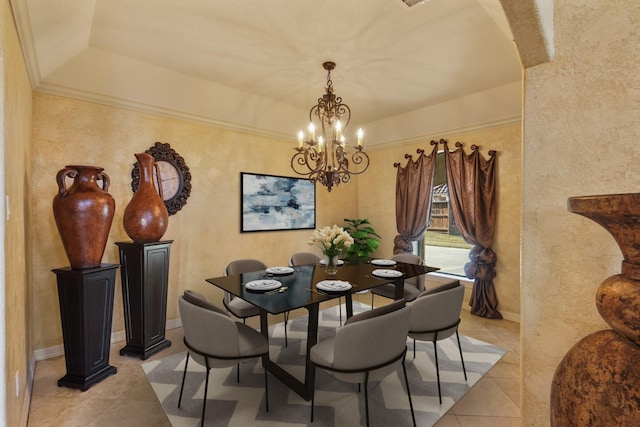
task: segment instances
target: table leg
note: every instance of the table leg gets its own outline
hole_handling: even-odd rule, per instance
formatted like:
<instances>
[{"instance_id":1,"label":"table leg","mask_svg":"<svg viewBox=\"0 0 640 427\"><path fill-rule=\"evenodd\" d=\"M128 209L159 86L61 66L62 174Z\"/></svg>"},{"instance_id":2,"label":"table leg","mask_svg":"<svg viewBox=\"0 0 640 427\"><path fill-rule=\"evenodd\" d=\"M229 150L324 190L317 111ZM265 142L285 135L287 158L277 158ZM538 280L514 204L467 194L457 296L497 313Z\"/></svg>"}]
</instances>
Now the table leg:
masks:
<instances>
[{"instance_id":1,"label":"table leg","mask_svg":"<svg viewBox=\"0 0 640 427\"><path fill-rule=\"evenodd\" d=\"M395 289L394 299L397 300L402 299L404 296L404 280L405 279L401 278L394 281Z\"/></svg>"},{"instance_id":2,"label":"table leg","mask_svg":"<svg viewBox=\"0 0 640 427\"><path fill-rule=\"evenodd\" d=\"M311 400L314 394L315 380L315 367L310 360L310 349L317 343L318 333L319 304L314 304L307 307L308 315L308 320L307 339L305 367L305 379L303 383L280 366L271 360L268 354L262 357L262 362L264 368L307 401ZM268 339L267 311L261 310L260 319L261 329L261 333Z\"/></svg>"},{"instance_id":3,"label":"table leg","mask_svg":"<svg viewBox=\"0 0 640 427\"><path fill-rule=\"evenodd\" d=\"M346 313L347 319L348 319L353 316L353 310L352 295L349 291L345 296Z\"/></svg>"}]
</instances>

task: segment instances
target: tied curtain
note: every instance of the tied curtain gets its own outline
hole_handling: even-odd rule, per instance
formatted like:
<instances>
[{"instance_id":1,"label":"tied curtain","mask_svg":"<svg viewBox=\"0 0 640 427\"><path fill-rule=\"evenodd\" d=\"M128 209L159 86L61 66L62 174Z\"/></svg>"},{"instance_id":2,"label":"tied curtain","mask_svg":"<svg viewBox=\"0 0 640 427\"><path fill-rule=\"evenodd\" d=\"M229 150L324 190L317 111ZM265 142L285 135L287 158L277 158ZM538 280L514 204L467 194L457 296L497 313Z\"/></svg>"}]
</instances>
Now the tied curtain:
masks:
<instances>
[{"instance_id":1,"label":"tied curtain","mask_svg":"<svg viewBox=\"0 0 640 427\"><path fill-rule=\"evenodd\" d=\"M418 157L414 162L411 155L405 153L405 158L409 160L404 168L398 163L393 164L397 168L396 191L396 219L398 235L394 238L394 254L409 253L413 251L412 242L420 239L426 230L431 209L431 197L437 157L438 143L432 140L433 150L429 155L424 155L424 150L417 149Z\"/></svg>"},{"instance_id":2,"label":"tied curtain","mask_svg":"<svg viewBox=\"0 0 640 427\"><path fill-rule=\"evenodd\" d=\"M464 267L466 276L475 280L469 304L472 314L488 318L501 319L502 316L497 309L498 303L493 281L497 257L491 248L495 227L496 195L496 154L494 150L489 151L489 159L485 160L478 151L479 147L472 144L470 155L465 155L460 142L455 142L456 150L450 152L445 139L439 142L444 145L445 166L450 200L450 207L455 223L466 241L474 245L469 254L470 261Z\"/></svg>"}]
</instances>

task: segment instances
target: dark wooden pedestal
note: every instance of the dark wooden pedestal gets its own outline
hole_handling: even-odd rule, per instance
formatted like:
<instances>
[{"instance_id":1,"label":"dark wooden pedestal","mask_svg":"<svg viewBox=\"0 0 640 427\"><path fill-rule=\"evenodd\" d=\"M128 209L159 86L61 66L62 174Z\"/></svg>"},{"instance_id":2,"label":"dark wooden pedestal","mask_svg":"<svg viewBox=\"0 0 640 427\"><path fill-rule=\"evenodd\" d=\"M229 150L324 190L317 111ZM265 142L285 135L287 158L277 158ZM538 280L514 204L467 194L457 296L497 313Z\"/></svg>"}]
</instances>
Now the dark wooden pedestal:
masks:
<instances>
[{"instance_id":1,"label":"dark wooden pedestal","mask_svg":"<svg viewBox=\"0 0 640 427\"><path fill-rule=\"evenodd\" d=\"M73 269L69 267L51 270L57 275L57 279L67 375L58 380L58 385L79 389L85 391L108 376L116 373L117 369L109 364L110 341L111 337L115 283L117 264L103 264L99 267L87 269Z\"/></svg>"},{"instance_id":2,"label":"dark wooden pedestal","mask_svg":"<svg viewBox=\"0 0 640 427\"><path fill-rule=\"evenodd\" d=\"M120 354L140 357L143 360L165 348L171 346L171 342L165 338L167 294L170 248L172 240L148 243L124 242L116 242L120 255L123 303L127 345L120 350Z\"/></svg>"}]
</instances>

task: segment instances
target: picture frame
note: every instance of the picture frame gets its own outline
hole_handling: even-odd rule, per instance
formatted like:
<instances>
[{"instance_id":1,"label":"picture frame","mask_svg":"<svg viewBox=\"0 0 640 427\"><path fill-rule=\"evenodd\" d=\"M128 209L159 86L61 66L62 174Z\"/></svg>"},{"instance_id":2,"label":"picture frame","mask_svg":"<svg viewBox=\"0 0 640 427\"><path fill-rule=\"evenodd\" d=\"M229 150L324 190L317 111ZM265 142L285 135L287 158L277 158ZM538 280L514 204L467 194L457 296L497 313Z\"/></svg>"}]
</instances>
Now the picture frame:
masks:
<instances>
[{"instance_id":1,"label":"picture frame","mask_svg":"<svg viewBox=\"0 0 640 427\"><path fill-rule=\"evenodd\" d=\"M241 232L278 231L312 229L316 229L316 185L307 179L283 176L241 172Z\"/></svg>"}]
</instances>

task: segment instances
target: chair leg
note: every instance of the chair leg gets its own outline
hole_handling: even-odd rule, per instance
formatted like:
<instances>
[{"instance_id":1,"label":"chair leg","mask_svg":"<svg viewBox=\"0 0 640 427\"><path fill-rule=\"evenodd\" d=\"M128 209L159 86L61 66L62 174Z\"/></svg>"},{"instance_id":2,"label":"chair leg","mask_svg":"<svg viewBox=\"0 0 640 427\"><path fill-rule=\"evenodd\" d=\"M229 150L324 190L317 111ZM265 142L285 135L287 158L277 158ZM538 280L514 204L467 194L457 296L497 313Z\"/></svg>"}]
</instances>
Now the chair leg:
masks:
<instances>
[{"instance_id":1,"label":"chair leg","mask_svg":"<svg viewBox=\"0 0 640 427\"><path fill-rule=\"evenodd\" d=\"M339 312L340 326L342 326L342 312L341 301L341 297L339 297Z\"/></svg>"},{"instance_id":2,"label":"chair leg","mask_svg":"<svg viewBox=\"0 0 640 427\"><path fill-rule=\"evenodd\" d=\"M310 422L313 422L314 420L314 412L315 394L315 390L316 389L312 390L311 403L311 411ZM314 385L315 383L315 371L314 373Z\"/></svg>"},{"instance_id":3,"label":"chair leg","mask_svg":"<svg viewBox=\"0 0 640 427\"><path fill-rule=\"evenodd\" d=\"M265 367L264 372L265 392L266 412L269 412L269 403L268 386L267 371Z\"/></svg>"},{"instance_id":4,"label":"chair leg","mask_svg":"<svg viewBox=\"0 0 640 427\"><path fill-rule=\"evenodd\" d=\"M416 341L417 340L413 339L413 357L415 360L416 356Z\"/></svg>"},{"instance_id":5,"label":"chair leg","mask_svg":"<svg viewBox=\"0 0 640 427\"><path fill-rule=\"evenodd\" d=\"M236 368L237 376L237 383L239 383L240 379L240 364L238 361L237 366L237 370Z\"/></svg>"},{"instance_id":6,"label":"chair leg","mask_svg":"<svg viewBox=\"0 0 640 427\"><path fill-rule=\"evenodd\" d=\"M366 422L366 426L369 427L369 418L368 397L368 381L369 371L365 371L365 381L364 385L365 397L365 404Z\"/></svg>"},{"instance_id":7,"label":"chair leg","mask_svg":"<svg viewBox=\"0 0 640 427\"><path fill-rule=\"evenodd\" d=\"M458 344L463 370L465 380L466 382L467 378L466 370L464 362L463 355L460 342L458 331L456 329L456 336Z\"/></svg>"},{"instance_id":8,"label":"chair leg","mask_svg":"<svg viewBox=\"0 0 640 427\"><path fill-rule=\"evenodd\" d=\"M203 401L202 417L201 422L201 426L204 427L205 414L207 398L208 390L208 386L210 369L209 365L208 360L209 359L205 358L206 364L206 370L205 387Z\"/></svg>"},{"instance_id":9,"label":"chair leg","mask_svg":"<svg viewBox=\"0 0 640 427\"><path fill-rule=\"evenodd\" d=\"M435 360L436 364L437 380L438 389L439 397L439 403L442 404L441 389L439 372L439 368L437 350L437 345L436 341L433 341L434 349Z\"/></svg>"},{"instance_id":10,"label":"chair leg","mask_svg":"<svg viewBox=\"0 0 640 427\"><path fill-rule=\"evenodd\" d=\"M288 323L289 313L288 311L284 313L284 325L285 343L285 347L288 347L287 327Z\"/></svg>"},{"instance_id":11,"label":"chair leg","mask_svg":"<svg viewBox=\"0 0 640 427\"><path fill-rule=\"evenodd\" d=\"M375 308L374 307L374 294L375 293L371 292L371 309Z\"/></svg>"},{"instance_id":12,"label":"chair leg","mask_svg":"<svg viewBox=\"0 0 640 427\"><path fill-rule=\"evenodd\" d=\"M186 376L188 363L189 359L189 354L187 351L187 357L185 363L184 371L182 381L181 387L178 404L178 408L180 408L182 396L183 394L184 385Z\"/></svg>"},{"instance_id":13,"label":"chair leg","mask_svg":"<svg viewBox=\"0 0 640 427\"><path fill-rule=\"evenodd\" d=\"M402 366L406 385L407 393L409 401L412 418L413 422L413 426L416 427L416 421L413 407L412 402L412 400L409 386L408 377L406 370L405 361L403 357L403 361Z\"/></svg>"}]
</instances>

